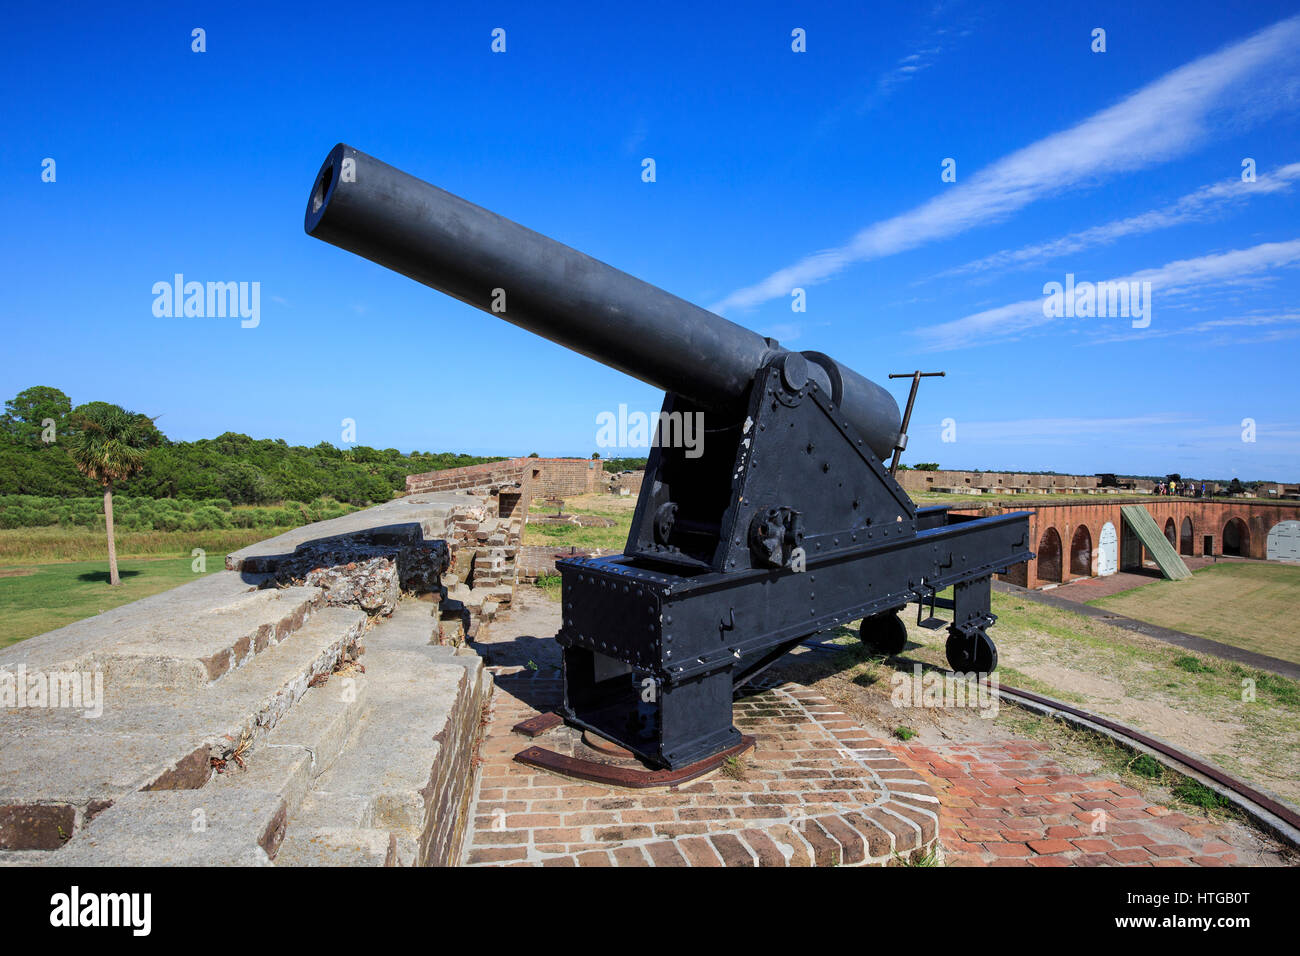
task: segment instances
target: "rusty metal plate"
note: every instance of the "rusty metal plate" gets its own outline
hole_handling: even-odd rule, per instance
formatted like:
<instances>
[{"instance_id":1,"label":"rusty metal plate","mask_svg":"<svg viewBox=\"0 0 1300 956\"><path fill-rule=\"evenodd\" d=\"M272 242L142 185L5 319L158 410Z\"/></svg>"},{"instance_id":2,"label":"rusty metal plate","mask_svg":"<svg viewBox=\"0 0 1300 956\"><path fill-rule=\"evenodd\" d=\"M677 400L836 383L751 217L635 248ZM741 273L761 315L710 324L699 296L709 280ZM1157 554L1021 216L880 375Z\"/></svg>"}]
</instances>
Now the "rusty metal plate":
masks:
<instances>
[{"instance_id":1,"label":"rusty metal plate","mask_svg":"<svg viewBox=\"0 0 1300 956\"><path fill-rule=\"evenodd\" d=\"M512 727L512 731L532 738L539 736L554 728L563 724L563 718L555 712L546 712L518 723Z\"/></svg>"},{"instance_id":2,"label":"rusty metal plate","mask_svg":"<svg viewBox=\"0 0 1300 956\"><path fill-rule=\"evenodd\" d=\"M755 742L753 737L745 735L737 745L698 762L673 770L663 769L653 770L605 764L564 755L536 746L529 747L514 756L517 762L566 777L616 787L635 789L675 786L687 782L719 768L725 761L751 749Z\"/></svg>"},{"instance_id":3,"label":"rusty metal plate","mask_svg":"<svg viewBox=\"0 0 1300 956\"><path fill-rule=\"evenodd\" d=\"M584 745L606 756L629 759L636 759L632 752L612 741L589 730L585 730L582 735L582 741Z\"/></svg>"}]
</instances>

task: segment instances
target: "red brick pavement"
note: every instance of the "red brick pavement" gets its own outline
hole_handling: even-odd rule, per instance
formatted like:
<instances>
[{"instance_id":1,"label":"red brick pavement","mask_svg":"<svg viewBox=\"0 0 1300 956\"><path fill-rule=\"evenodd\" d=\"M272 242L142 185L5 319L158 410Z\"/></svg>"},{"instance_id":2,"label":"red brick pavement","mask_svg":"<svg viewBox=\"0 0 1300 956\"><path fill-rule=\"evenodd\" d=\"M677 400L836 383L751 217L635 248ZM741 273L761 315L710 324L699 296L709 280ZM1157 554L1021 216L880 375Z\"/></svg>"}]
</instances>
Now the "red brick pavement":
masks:
<instances>
[{"instance_id":1,"label":"red brick pavement","mask_svg":"<svg viewBox=\"0 0 1300 956\"><path fill-rule=\"evenodd\" d=\"M920 770L941 798L941 837L948 865L1107 866L1111 865L1222 866L1238 862L1225 828L1148 802L1135 790L1101 776L1067 772L1047 753L1050 745L1030 740L991 744L932 747L898 745L892 748L906 763Z\"/></svg>"},{"instance_id":2,"label":"red brick pavement","mask_svg":"<svg viewBox=\"0 0 1300 956\"><path fill-rule=\"evenodd\" d=\"M938 802L923 778L818 694L797 685L787 685L735 702L737 728L756 737L756 746L743 760L743 770L732 775L719 772L670 789L626 790L566 779L514 762L513 755L532 743L569 755L581 744L573 729L560 727L531 741L510 731L513 724L559 704L560 683L550 676L507 675L498 667L491 719L483 742L473 824L465 862L473 865L619 866L784 866L889 864L929 853L938 838Z\"/></svg>"}]
</instances>

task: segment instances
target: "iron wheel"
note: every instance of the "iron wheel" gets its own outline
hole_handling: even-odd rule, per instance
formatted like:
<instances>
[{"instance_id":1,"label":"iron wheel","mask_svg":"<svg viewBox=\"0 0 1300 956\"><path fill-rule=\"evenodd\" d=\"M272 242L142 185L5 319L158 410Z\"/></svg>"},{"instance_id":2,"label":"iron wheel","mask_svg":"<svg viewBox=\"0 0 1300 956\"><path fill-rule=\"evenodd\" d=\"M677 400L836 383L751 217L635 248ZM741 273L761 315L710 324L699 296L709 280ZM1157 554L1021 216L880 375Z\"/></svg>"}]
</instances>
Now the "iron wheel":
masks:
<instances>
[{"instance_id":1,"label":"iron wheel","mask_svg":"<svg viewBox=\"0 0 1300 956\"><path fill-rule=\"evenodd\" d=\"M981 628L968 635L956 630L951 630L946 645L947 660L954 671L962 673L974 672L981 673L989 673L997 669L998 657L995 643Z\"/></svg>"},{"instance_id":2,"label":"iron wheel","mask_svg":"<svg viewBox=\"0 0 1300 956\"><path fill-rule=\"evenodd\" d=\"M907 636L906 626L897 613L891 611L862 619L859 631L859 636L863 643L874 651L891 656L901 653L906 644Z\"/></svg>"}]
</instances>

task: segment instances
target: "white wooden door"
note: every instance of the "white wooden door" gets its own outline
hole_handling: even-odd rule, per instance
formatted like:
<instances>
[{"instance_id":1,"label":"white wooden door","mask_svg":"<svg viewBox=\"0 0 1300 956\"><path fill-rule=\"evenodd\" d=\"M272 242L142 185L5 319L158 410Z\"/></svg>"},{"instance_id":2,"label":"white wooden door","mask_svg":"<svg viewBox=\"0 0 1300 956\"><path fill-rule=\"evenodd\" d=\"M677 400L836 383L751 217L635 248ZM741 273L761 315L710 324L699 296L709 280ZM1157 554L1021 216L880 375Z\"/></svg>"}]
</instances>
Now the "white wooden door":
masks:
<instances>
[{"instance_id":1,"label":"white wooden door","mask_svg":"<svg viewBox=\"0 0 1300 956\"><path fill-rule=\"evenodd\" d=\"M1292 562L1300 562L1300 521L1294 520L1287 520L1275 525L1269 532L1267 536L1267 559Z\"/></svg>"}]
</instances>

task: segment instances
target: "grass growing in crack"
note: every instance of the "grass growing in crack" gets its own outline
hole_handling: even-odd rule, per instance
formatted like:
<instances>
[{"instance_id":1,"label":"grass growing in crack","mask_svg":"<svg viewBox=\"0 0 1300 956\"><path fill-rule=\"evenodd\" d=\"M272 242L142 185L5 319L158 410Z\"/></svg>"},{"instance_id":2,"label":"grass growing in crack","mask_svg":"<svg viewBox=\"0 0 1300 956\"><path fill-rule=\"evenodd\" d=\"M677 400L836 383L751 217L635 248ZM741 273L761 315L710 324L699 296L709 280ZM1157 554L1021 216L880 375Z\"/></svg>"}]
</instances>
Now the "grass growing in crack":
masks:
<instances>
[{"instance_id":1,"label":"grass growing in crack","mask_svg":"<svg viewBox=\"0 0 1300 956\"><path fill-rule=\"evenodd\" d=\"M938 849L933 847L922 854L914 853L909 857L903 857L895 851L894 858L897 864L906 867L936 867L940 866Z\"/></svg>"},{"instance_id":2,"label":"grass growing in crack","mask_svg":"<svg viewBox=\"0 0 1300 956\"><path fill-rule=\"evenodd\" d=\"M905 741L909 740L916 736L916 731L905 726L899 726L893 730L893 736L900 740Z\"/></svg>"},{"instance_id":3,"label":"grass growing in crack","mask_svg":"<svg viewBox=\"0 0 1300 956\"><path fill-rule=\"evenodd\" d=\"M721 769L722 775L734 780L743 781L747 779L747 765L743 756L733 756L724 759Z\"/></svg>"}]
</instances>

